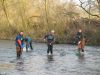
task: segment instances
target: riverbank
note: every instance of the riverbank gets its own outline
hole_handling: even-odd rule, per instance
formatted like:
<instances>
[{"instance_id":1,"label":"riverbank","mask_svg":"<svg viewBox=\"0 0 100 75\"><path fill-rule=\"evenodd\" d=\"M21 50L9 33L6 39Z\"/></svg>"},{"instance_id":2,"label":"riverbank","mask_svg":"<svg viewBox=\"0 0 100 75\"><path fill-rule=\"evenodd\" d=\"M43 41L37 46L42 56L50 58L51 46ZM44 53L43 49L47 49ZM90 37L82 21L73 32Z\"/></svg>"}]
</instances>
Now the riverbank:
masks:
<instances>
[{"instance_id":1,"label":"riverbank","mask_svg":"<svg viewBox=\"0 0 100 75\"><path fill-rule=\"evenodd\" d=\"M44 36L49 32L50 32L50 30L54 29L55 31L55 33L56 43L60 44L62 43L66 43L64 44L68 43L72 44L74 42L74 38L79 28L80 30L80 27L83 31L83 32L87 39L88 40L87 45L96 45L100 46L100 20L90 19L92 20L90 20L86 18L82 18L79 20L78 21L82 23L82 25L77 23L77 21L73 21L73 23L71 22L67 25L62 27L62 25L60 24L54 28L52 26L50 29L48 24L47 28L45 25L43 29L43 27L34 28L36 27L31 27L31 25L28 27L27 28L21 27L19 25L18 29L17 26L4 26L4 28L1 24L0 29L0 39L5 40L15 40L16 35L21 31L25 32L24 33L24 37L29 36L35 41L38 42L44 42L43 39ZM83 23L84 21L84 25ZM38 24L37 26L39 26Z\"/></svg>"}]
</instances>

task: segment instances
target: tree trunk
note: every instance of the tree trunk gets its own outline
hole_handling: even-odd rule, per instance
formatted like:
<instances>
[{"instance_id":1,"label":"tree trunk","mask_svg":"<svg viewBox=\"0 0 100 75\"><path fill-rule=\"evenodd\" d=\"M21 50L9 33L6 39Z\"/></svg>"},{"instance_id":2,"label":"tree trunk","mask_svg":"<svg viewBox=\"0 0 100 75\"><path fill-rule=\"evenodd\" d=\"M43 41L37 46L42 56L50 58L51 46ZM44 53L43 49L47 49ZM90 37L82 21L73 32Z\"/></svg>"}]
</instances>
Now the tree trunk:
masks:
<instances>
[{"instance_id":1,"label":"tree trunk","mask_svg":"<svg viewBox=\"0 0 100 75\"><path fill-rule=\"evenodd\" d=\"M47 26L48 24L48 4L47 0L45 0L45 11L46 21Z\"/></svg>"},{"instance_id":2,"label":"tree trunk","mask_svg":"<svg viewBox=\"0 0 100 75\"><path fill-rule=\"evenodd\" d=\"M100 15L100 0L97 0L99 12Z\"/></svg>"},{"instance_id":3,"label":"tree trunk","mask_svg":"<svg viewBox=\"0 0 100 75\"><path fill-rule=\"evenodd\" d=\"M11 25L8 17L6 9L5 4L4 5L5 0L2 0L2 4L3 10L5 14L6 18L8 22L8 26L10 26Z\"/></svg>"}]
</instances>

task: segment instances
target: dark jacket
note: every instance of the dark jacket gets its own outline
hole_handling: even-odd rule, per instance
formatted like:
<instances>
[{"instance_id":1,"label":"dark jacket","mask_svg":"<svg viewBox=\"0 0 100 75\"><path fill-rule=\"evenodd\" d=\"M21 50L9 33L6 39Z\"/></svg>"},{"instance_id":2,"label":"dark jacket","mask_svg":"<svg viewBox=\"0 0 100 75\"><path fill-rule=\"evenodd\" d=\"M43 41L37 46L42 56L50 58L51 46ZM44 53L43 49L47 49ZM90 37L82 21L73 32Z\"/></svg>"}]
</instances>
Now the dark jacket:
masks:
<instances>
[{"instance_id":1,"label":"dark jacket","mask_svg":"<svg viewBox=\"0 0 100 75\"><path fill-rule=\"evenodd\" d=\"M76 36L75 37L75 42L73 43L78 44L78 42L82 40L84 37L82 32L77 32Z\"/></svg>"},{"instance_id":2,"label":"dark jacket","mask_svg":"<svg viewBox=\"0 0 100 75\"><path fill-rule=\"evenodd\" d=\"M54 35L50 34L48 34L43 38L46 39L48 44L50 43L53 44L54 40Z\"/></svg>"}]
</instances>

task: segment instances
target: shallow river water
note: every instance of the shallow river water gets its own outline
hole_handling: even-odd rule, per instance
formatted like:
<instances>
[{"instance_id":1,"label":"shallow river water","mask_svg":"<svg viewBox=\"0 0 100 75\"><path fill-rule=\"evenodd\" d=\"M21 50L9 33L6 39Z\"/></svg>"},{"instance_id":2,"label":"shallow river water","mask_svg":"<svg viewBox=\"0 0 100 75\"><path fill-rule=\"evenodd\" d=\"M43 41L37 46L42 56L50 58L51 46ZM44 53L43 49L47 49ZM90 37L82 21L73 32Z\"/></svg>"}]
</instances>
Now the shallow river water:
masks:
<instances>
[{"instance_id":1,"label":"shallow river water","mask_svg":"<svg viewBox=\"0 0 100 75\"><path fill-rule=\"evenodd\" d=\"M77 47L73 45L63 44L55 44L54 47L53 52L53 56L47 56L47 48L46 44L40 43L33 43L34 50L32 51L27 52L23 52L22 58L20 59L16 59L16 51L14 41L0 40L0 75L100 75L100 46L86 46L85 49L85 53L81 55L77 54Z\"/></svg>"}]
</instances>

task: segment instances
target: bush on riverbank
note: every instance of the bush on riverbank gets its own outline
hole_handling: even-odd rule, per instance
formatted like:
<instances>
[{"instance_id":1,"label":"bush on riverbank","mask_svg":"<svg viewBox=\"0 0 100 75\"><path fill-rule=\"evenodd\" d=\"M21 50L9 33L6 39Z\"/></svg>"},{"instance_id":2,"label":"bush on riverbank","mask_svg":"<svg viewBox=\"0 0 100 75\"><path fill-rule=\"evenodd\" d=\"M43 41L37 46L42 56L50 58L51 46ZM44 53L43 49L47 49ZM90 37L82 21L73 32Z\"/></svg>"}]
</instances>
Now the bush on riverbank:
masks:
<instances>
[{"instance_id":1,"label":"bush on riverbank","mask_svg":"<svg viewBox=\"0 0 100 75\"><path fill-rule=\"evenodd\" d=\"M60 25L56 26L55 30L56 34L55 32L56 39L56 43L73 43L74 39L74 37L79 28L82 28L84 33L87 37L88 41L87 44L92 45L100 45L100 21L98 20L90 19L92 20L85 19L81 19L77 21L81 22L81 25L75 21L72 22L67 25L67 28L65 28L66 26L65 27L59 24ZM49 30L45 28L44 30L43 27L39 27L37 26L41 26L39 24L36 26L38 27L34 27L30 26L27 28L21 27L23 28L14 26L10 26L6 27L8 26L2 27L1 25L0 30L0 39L9 39L14 40L16 36L18 33L18 32L23 31L24 31L24 35L27 36L31 36L33 40L40 42L43 42L43 38L46 33L50 31L50 28ZM84 22L84 26L83 24L82 22ZM53 29L52 26L51 29Z\"/></svg>"}]
</instances>

